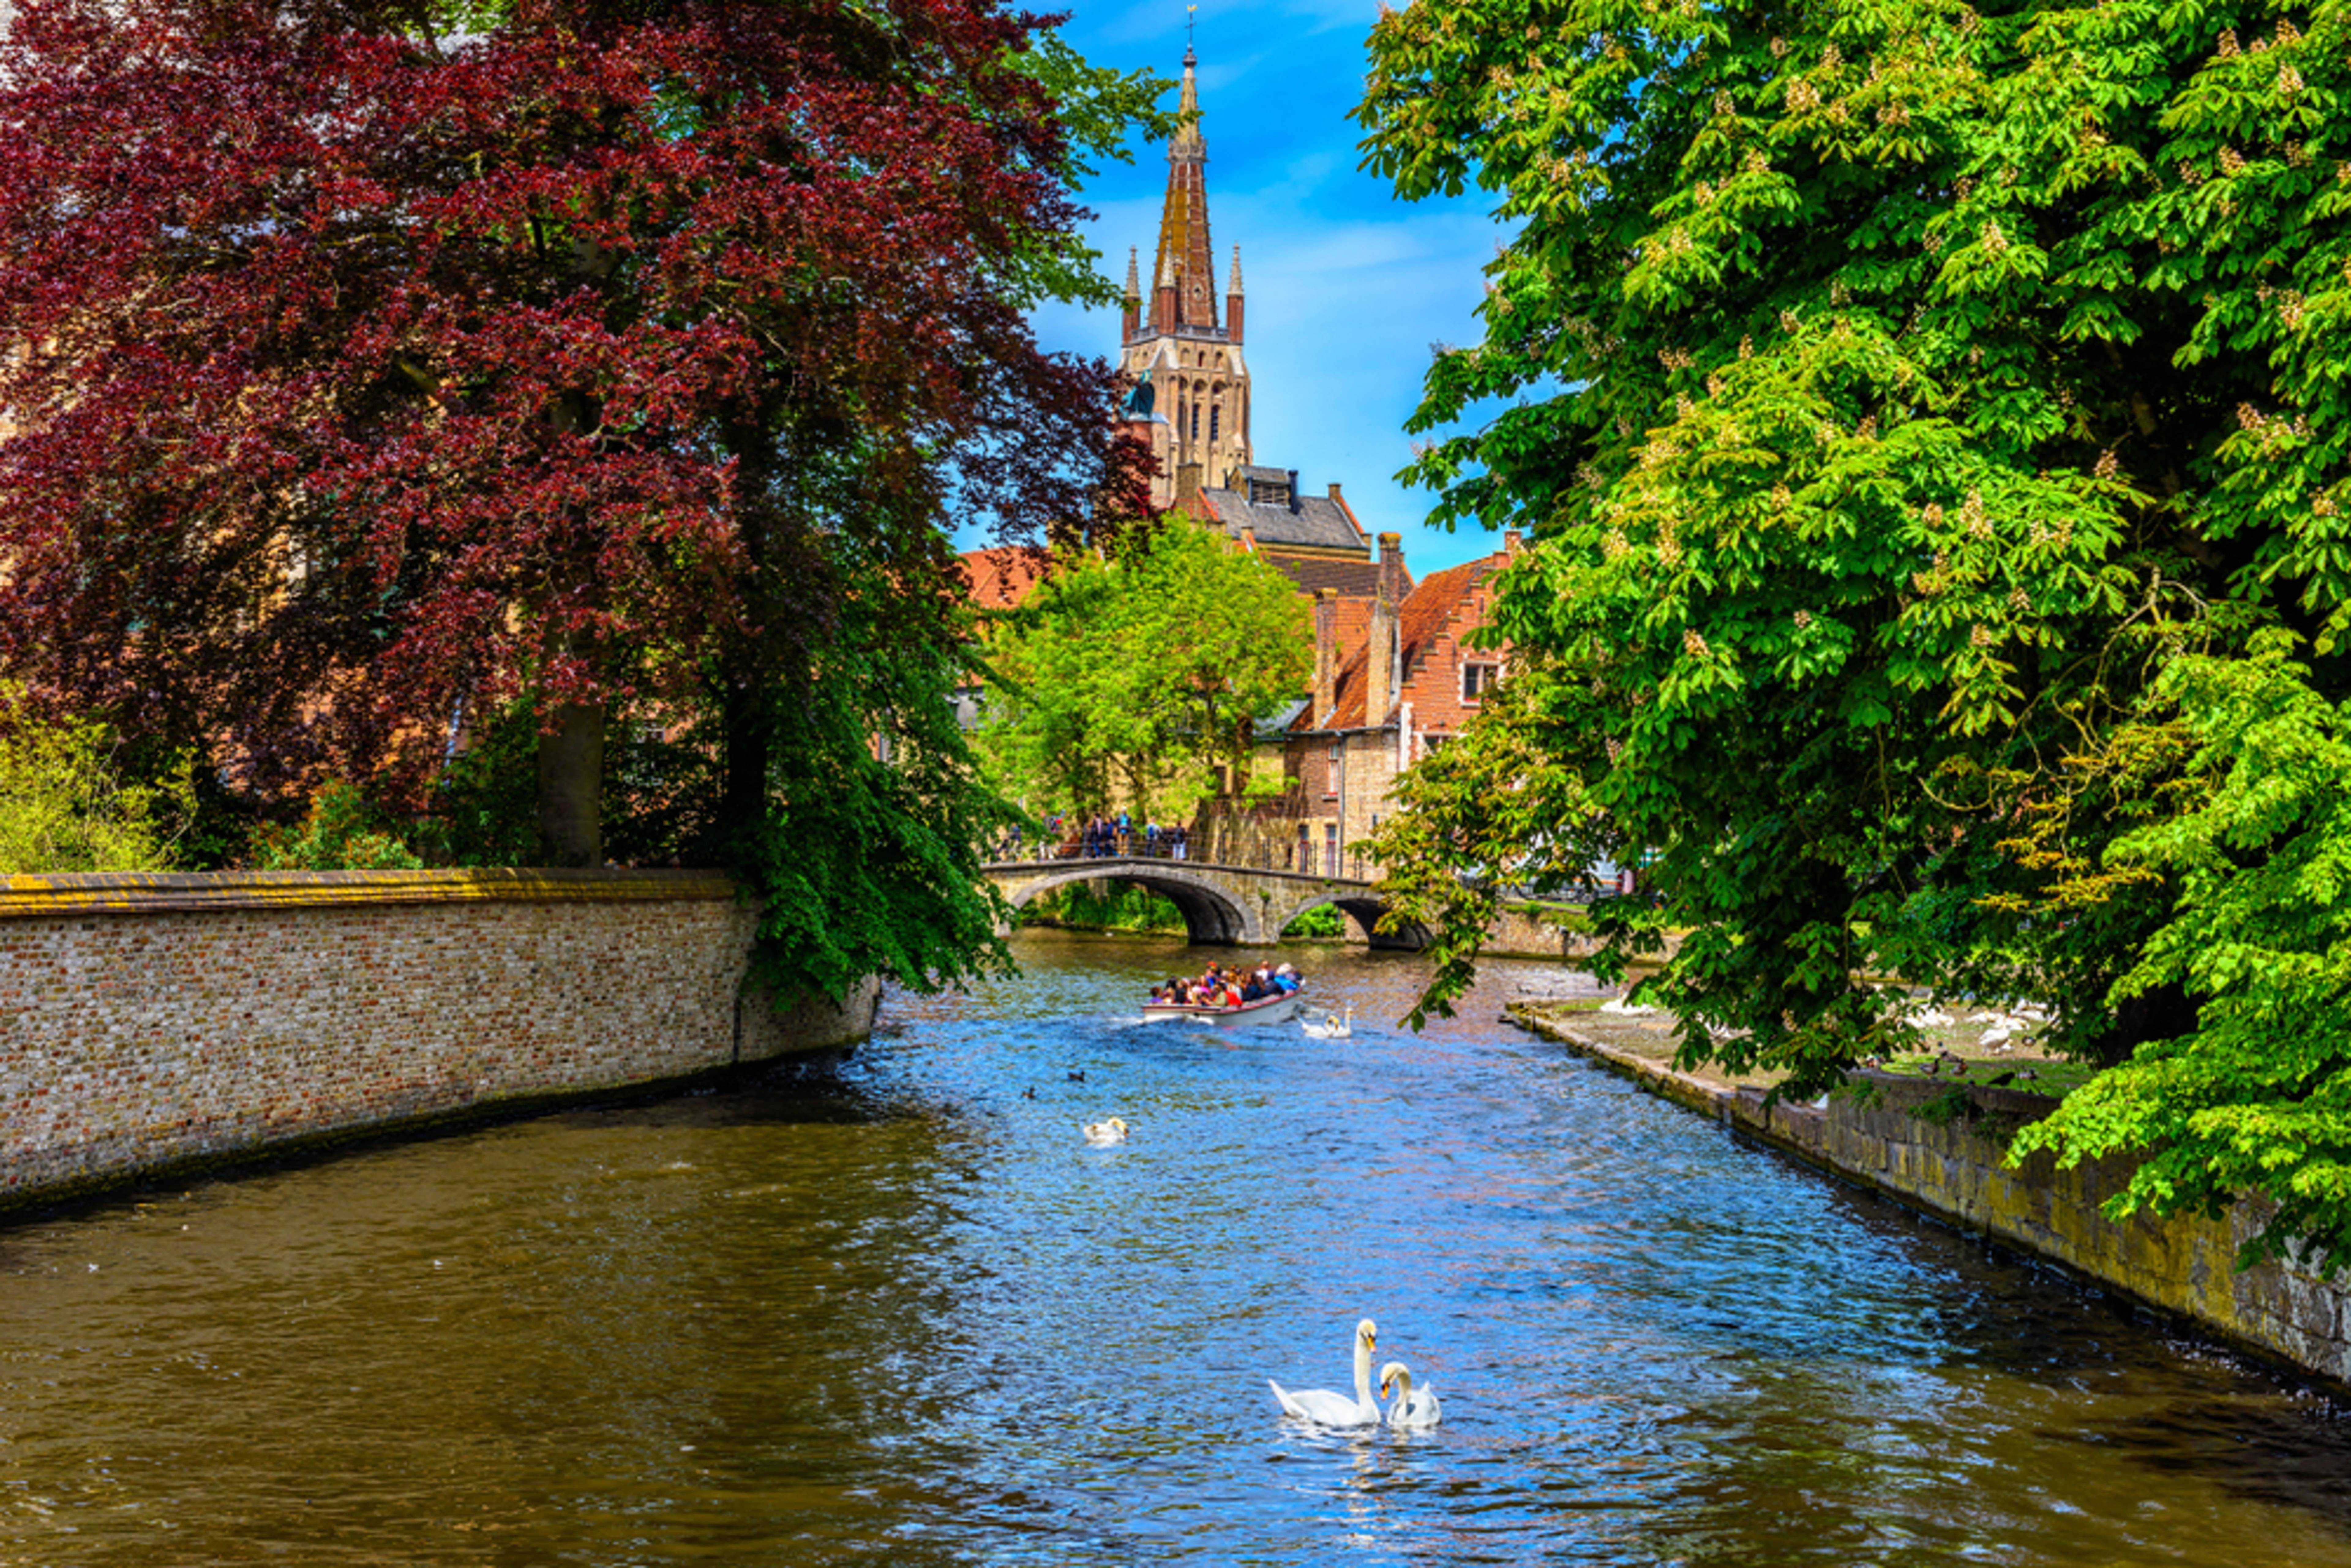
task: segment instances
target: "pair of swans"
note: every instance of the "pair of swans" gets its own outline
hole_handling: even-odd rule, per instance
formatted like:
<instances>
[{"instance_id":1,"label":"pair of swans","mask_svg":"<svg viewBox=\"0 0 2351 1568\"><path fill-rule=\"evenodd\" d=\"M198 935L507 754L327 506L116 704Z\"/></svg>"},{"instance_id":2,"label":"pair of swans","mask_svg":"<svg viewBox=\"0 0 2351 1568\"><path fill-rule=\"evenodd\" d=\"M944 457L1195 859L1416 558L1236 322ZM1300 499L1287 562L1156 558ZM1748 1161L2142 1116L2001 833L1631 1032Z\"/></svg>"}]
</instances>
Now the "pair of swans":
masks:
<instances>
[{"instance_id":1,"label":"pair of swans","mask_svg":"<svg viewBox=\"0 0 2351 1568\"><path fill-rule=\"evenodd\" d=\"M1358 1323L1353 1343L1354 1398L1327 1390L1288 1391L1269 1378L1269 1385L1285 1414L1317 1425L1334 1427L1359 1427L1382 1424L1384 1413L1372 1393L1371 1370L1376 1345L1376 1327L1368 1317ZM1391 1361L1382 1367L1378 1392L1394 1399L1384 1416L1387 1424L1397 1428L1432 1427L1441 1420L1441 1409L1432 1386L1414 1387L1409 1369L1401 1361Z\"/></svg>"},{"instance_id":2,"label":"pair of swans","mask_svg":"<svg viewBox=\"0 0 2351 1568\"><path fill-rule=\"evenodd\" d=\"M1309 1023L1302 1025L1302 1031L1310 1039L1351 1039L1353 1007L1350 1003L1346 1009L1344 1018L1335 1013L1327 1015L1324 1024Z\"/></svg>"}]
</instances>

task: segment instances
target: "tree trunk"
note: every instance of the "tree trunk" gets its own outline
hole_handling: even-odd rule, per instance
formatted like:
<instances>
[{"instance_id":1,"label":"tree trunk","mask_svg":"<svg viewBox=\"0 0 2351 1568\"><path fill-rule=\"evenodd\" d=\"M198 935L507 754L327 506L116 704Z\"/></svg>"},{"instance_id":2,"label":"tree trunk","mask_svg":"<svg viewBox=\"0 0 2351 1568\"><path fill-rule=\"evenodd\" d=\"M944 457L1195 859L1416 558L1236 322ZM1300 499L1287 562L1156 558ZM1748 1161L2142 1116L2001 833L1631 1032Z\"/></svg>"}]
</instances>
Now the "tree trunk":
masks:
<instances>
[{"instance_id":1,"label":"tree trunk","mask_svg":"<svg viewBox=\"0 0 2351 1568\"><path fill-rule=\"evenodd\" d=\"M725 862L740 862L753 859L758 836L768 817L776 733L772 696L765 687L782 674L762 659L755 640L731 648L722 663L720 696L724 770L716 849ZM744 591L748 617L756 629L770 626L778 614L770 558L775 438L768 419L755 413L725 423L723 440L737 462L736 507L747 571Z\"/></svg>"},{"instance_id":2,"label":"tree trunk","mask_svg":"<svg viewBox=\"0 0 2351 1568\"><path fill-rule=\"evenodd\" d=\"M552 728L542 728L536 755L541 858L546 866L563 868L596 868L604 863L601 828L601 785L604 768L605 712L601 704L564 703L554 710ZM575 435L596 429L601 417L593 400L583 392L559 397L550 412L551 423L561 434ZM616 259L609 248L584 239L574 242L572 274L580 282L601 284L610 278ZM573 568L580 581L594 586L590 518L582 515L574 519L580 531ZM576 654L591 652L574 637L566 651ZM552 653L557 634L550 631L546 647Z\"/></svg>"},{"instance_id":3,"label":"tree trunk","mask_svg":"<svg viewBox=\"0 0 2351 1568\"><path fill-rule=\"evenodd\" d=\"M772 726L765 705L749 678L737 675L723 695L725 770L720 814L721 853L731 861L748 858L767 813L770 771L773 764Z\"/></svg>"},{"instance_id":4,"label":"tree trunk","mask_svg":"<svg viewBox=\"0 0 2351 1568\"><path fill-rule=\"evenodd\" d=\"M601 706L565 703L556 710L554 728L540 734L537 754L541 858L550 867L591 868L603 864L601 833L601 799L605 743L604 715Z\"/></svg>"}]
</instances>

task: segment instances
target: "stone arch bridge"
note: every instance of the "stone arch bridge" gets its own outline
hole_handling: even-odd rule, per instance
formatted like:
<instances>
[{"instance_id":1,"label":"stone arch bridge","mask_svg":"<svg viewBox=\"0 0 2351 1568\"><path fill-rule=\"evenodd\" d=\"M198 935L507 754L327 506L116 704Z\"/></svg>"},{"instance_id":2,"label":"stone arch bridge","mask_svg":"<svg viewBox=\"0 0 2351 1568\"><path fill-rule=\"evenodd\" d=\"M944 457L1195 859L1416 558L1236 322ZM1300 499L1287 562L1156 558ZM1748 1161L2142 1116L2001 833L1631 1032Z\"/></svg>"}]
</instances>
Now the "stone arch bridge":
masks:
<instances>
[{"instance_id":1,"label":"stone arch bridge","mask_svg":"<svg viewBox=\"0 0 2351 1568\"><path fill-rule=\"evenodd\" d=\"M1016 910L1041 893L1071 883L1106 880L1139 884L1167 898L1183 915L1190 942L1196 945L1272 946L1293 919L1324 904L1336 906L1374 948L1417 950L1426 941L1418 931L1383 935L1374 928L1387 907L1369 881L1299 873L1135 856L996 862L984 867L985 876Z\"/></svg>"}]
</instances>

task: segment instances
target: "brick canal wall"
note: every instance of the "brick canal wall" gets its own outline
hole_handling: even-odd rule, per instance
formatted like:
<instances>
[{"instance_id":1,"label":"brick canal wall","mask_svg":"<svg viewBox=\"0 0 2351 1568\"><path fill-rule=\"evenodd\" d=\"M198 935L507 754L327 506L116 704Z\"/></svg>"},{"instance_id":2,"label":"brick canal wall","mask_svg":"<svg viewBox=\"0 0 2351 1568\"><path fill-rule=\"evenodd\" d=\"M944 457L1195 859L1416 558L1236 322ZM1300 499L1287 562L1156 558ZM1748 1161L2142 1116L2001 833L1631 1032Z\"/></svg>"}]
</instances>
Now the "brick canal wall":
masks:
<instances>
[{"instance_id":1,"label":"brick canal wall","mask_svg":"<svg viewBox=\"0 0 2351 1568\"><path fill-rule=\"evenodd\" d=\"M1949 1224L1988 1236L2249 1350L2341 1384L2351 1384L2351 1273L2337 1284L2274 1262L2236 1272L2237 1249L2266 1223L2258 1202L2242 1200L2220 1221L2184 1216L2161 1220L2143 1212L2120 1224L2105 1219L2099 1206L2126 1186L2132 1166L2119 1158L2059 1169L2053 1155L2041 1152L2015 1168L2004 1163L2004 1142L1970 1128L1979 1117L1987 1127L2022 1124L2055 1108L2048 1097L1980 1086L1970 1090L1971 1111L1943 1124L1916 1113L1919 1104L1945 1096L1951 1085L1886 1074L1857 1075L1873 1092L1855 1097L1835 1096L1821 1108L1788 1103L1767 1107L1758 1088L1729 1090L1628 1054L1522 1004L1510 1010L1515 1021L1599 1061L1663 1095Z\"/></svg>"},{"instance_id":2,"label":"brick canal wall","mask_svg":"<svg viewBox=\"0 0 2351 1568\"><path fill-rule=\"evenodd\" d=\"M871 1031L874 995L780 1012L742 991L755 918L723 877L679 872L442 872L0 877L0 1206L57 1197L179 1166L682 1078L734 1064L846 1045Z\"/></svg>"}]
</instances>

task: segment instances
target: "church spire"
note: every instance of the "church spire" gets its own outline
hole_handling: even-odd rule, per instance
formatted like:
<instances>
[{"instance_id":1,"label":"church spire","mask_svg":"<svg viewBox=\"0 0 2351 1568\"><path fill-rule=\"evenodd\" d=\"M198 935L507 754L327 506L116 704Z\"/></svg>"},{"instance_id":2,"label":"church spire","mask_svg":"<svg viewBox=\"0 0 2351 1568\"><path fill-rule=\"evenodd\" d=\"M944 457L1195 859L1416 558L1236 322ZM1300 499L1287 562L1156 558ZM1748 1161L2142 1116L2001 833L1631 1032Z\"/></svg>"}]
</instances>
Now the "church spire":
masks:
<instances>
[{"instance_id":1,"label":"church spire","mask_svg":"<svg viewBox=\"0 0 2351 1568\"><path fill-rule=\"evenodd\" d=\"M1186 47L1179 101L1179 128L1169 144L1169 179L1159 238L1158 273L1164 279L1172 269L1177 291L1176 325L1215 331L1217 326L1213 257L1205 187L1206 140L1200 130L1196 50Z\"/></svg>"}]
</instances>

